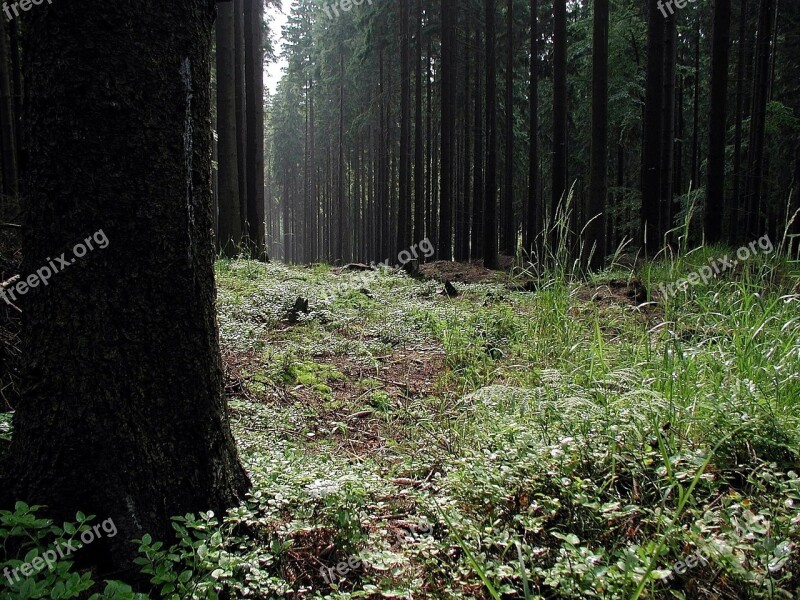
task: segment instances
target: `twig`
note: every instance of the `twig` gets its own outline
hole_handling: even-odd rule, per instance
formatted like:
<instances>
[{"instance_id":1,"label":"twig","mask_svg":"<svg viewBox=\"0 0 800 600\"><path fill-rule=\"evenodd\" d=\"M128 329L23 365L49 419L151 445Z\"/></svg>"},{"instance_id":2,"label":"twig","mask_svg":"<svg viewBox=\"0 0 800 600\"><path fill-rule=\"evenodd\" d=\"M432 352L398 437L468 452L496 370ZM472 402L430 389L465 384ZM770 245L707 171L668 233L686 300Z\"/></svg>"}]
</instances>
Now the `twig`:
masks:
<instances>
[{"instance_id":1,"label":"twig","mask_svg":"<svg viewBox=\"0 0 800 600\"><path fill-rule=\"evenodd\" d=\"M20 279L20 275L17 275L13 276L4 282L0 283L0 289L5 289L13 285Z\"/></svg>"},{"instance_id":2,"label":"twig","mask_svg":"<svg viewBox=\"0 0 800 600\"><path fill-rule=\"evenodd\" d=\"M17 229L21 229L21 225L17 224L9 223L0 223L0 227L4 228Z\"/></svg>"}]
</instances>

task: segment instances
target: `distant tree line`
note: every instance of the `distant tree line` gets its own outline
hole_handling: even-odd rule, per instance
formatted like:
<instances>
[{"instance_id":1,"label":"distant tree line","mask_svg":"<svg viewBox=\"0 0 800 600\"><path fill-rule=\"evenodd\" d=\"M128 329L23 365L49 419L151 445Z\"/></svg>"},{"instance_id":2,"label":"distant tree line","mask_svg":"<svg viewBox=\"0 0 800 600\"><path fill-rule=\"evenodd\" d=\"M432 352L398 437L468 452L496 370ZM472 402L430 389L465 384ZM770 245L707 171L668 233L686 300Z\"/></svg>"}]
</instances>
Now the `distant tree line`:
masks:
<instances>
[{"instance_id":1,"label":"distant tree line","mask_svg":"<svg viewBox=\"0 0 800 600\"><path fill-rule=\"evenodd\" d=\"M651 255L677 241L688 221L691 241L740 243L768 233L779 240L798 205L796 189L800 176L800 50L800 5L776 0L720 0L664 10L657 0L403 0L366 4L331 19L318 0L294 0L285 33L288 69L267 109L266 238L270 254L291 262L380 260L427 236L435 244L439 259L482 260L495 267L498 255L541 254L559 245L597 265L626 239Z\"/></svg>"}]
</instances>

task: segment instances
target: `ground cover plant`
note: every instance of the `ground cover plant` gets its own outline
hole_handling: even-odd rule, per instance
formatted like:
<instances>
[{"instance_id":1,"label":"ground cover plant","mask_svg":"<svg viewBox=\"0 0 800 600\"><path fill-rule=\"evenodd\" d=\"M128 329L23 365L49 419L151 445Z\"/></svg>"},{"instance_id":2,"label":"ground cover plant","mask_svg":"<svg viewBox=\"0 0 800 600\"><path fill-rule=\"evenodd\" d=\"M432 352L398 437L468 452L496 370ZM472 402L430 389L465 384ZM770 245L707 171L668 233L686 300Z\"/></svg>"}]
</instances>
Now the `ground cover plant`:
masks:
<instances>
[{"instance_id":1,"label":"ground cover plant","mask_svg":"<svg viewBox=\"0 0 800 600\"><path fill-rule=\"evenodd\" d=\"M735 271L667 298L659 295L659 284L683 278L726 250L707 248L635 269L614 268L585 282L566 278L530 282L523 268L501 276L476 266L463 267L455 298L445 294L434 262L419 279L391 270L356 273L324 266L296 267L237 259L217 263L219 321L233 429L254 488L248 503L227 515L189 515L174 522L179 541L172 549L147 536L140 541L139 567L162 597L431 598L791 598L799 590L800 494L798 454L800 430L800 320L797 264L773 256L757 258ZM107 597L133 597L125 586L108 586ZM16 522L7 514L3 538Z\"/></svg>"}]
</instances>

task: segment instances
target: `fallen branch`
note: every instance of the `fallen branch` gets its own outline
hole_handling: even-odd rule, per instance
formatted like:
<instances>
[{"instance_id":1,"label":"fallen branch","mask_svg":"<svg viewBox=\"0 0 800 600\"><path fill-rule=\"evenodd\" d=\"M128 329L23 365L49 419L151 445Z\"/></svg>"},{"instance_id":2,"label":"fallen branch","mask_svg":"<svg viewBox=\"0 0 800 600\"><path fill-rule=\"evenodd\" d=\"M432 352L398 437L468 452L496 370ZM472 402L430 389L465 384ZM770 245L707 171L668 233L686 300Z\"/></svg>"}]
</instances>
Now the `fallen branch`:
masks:
<instances>
[{"instance_id":1,"label":"fallen branch","mask_svg":"<svg viewBox=\"0 0 800 600\"><path fill-rule=\"evenodd\" d=\"M0 284L0 289L5 289L12 286L13 285L18 281L19 281L20 277L19 275L15 275L6 281L1 283Z\"/></svg>"},{"instance_id":2,"label":"fallen branch","mask_svg":"<svg viewBox=\"0 0 800 600\"><path fill-rule=\"evenodd\" d=\"M5 228L17 229L21 229L21 225L17 224L9 223L0 223L0 227Z\"/></svg>"}]
</instances>

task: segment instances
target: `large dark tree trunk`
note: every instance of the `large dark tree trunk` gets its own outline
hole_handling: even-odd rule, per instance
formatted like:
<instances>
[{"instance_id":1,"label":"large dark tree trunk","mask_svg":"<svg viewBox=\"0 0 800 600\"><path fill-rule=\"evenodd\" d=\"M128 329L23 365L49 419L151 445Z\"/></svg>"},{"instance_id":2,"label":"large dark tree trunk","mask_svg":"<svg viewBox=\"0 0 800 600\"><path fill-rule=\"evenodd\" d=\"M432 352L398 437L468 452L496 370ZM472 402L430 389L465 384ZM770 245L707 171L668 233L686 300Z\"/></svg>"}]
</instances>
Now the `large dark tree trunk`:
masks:
<instances>
[{"instance_id":1,"label":"large dark tree trunk","mask_svg":"<svg viewBox=\"0 0 800 600\"><path fill-rule=\"evenodd\" d=\"M589 264L592 268L601 268L604 263L606 244L606 203L608 191L608 54L609 8L609 0L594 0L593 42L592 127L589 206L587 217L590 221L586 231L586 251L592 254Z\"/></svg>"},{"instance_id":2,"label":"large dark tree trunk","mask_svg":"<svg viewBox=\"0 0 800 600\"><path fill-rule=\"evenodd\" d=\"M711 95L708 173L708 182L705 215L705 242L711 244L722 241L725 179L726 115L730 30L731 4L730 0L715 0L713 24L711 65Z\"/></svg>"},{"instance_id":3,"label":"large dark tree trunk","mask_svg":"<svg viewBox=\"0 0 800 600\"><path fill-rule=\"evenodd\" d=\"M643 151L642 165L641 232L647 253L653 256L660 248L663 233L660 228L660 206L662 166L661 162L663 117L662 113L663 99L665 19L657 5L657 0L649 0L648 5L648 52Z\"/></svg>"},{"instance_id":4,"label":"large dark tree trunk","mask_svg":"<svg viewBox=\"0 0 800 600\"><path fill-rule=\"evenodd\" d=\"M238 161L236 129L235 35L233 2L220 2L218 6L218 16L216 26L217 117L218 147L218 203L219 209L218 246L226 256L234 256L241 246L241 218L239 202Z\"/></svg>"},{"instance_id":5,"label":"large dark tree trunk","mask_svg":"<svg viewBox=\"0 0 800 600\"><path fill-rule=\"evenodd\" d=\"M115 522L120 535L98 540L87 549L96 554L104 571L128 566L136 547L129 541L148 532L158 539L171 537L170 516L211 509L221 512L241 499L248 486L227 421L214 303L211 189L210 65L213 5L206 0L176 0L153 7L146 4L83 0L70 4L46 5L30 13L24 59L30 94L28 132L30 158L23 273L35 273L64 251L69 266L22 298L25 346L24 397L15 414L9 478L14 498L47 505L56 518L72 518L78 510ZM75 246L89 237L95 249L85 254ZM93 50L86 52L86 39L92 40Z\"/></svg>"},{"instance_id":6,"label":"large dark tree trunk","mask_svg":"<svg viewBox=\"0 0 800 600\"><path fill-rule=\"evenodd\" d=\"M264 91L263 78L263 35L262 30L263 0L245 0L244 22L245 26L245 69L246 91L246 147L248 240L253 258L260 259L265 258L264 219L265 204L264 199L265 180L264 175L264 116L263 95Z\"/></svg>"},{"instance_id":7,"label":"large dark tree trunk","mask_svg":"<svg viewBox=\"0 0 800 600\"><path fill-rule=\"evenodd\" d=\"M567 165L567 45L566 0L554 0L554 64L553 87L553 141L551 217L555 217L561 203L564 199L568 184ZM553 252L559 247L558 227L553 227Z\"/></svg>"},{"instance_id":8,"label":"large dark tree trunk","mask_svg":"<svg viewBox=\"0 0 800 600\"><path fill-rule=\"evenodd\" d=\"M485 0L485 9L486 31L485 39L486 55L486 121L487 155L484 200L484 244L483 251L484 265L491 269L497 268L497 202L496 195L497 191L496 176L497 150L497 132L496 99L497 86L496 77L496 54L495 50L496 34L496 0Z\"/></svg>"}]
</instances>

